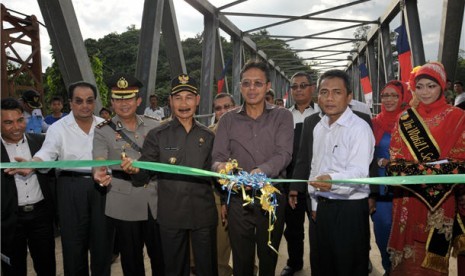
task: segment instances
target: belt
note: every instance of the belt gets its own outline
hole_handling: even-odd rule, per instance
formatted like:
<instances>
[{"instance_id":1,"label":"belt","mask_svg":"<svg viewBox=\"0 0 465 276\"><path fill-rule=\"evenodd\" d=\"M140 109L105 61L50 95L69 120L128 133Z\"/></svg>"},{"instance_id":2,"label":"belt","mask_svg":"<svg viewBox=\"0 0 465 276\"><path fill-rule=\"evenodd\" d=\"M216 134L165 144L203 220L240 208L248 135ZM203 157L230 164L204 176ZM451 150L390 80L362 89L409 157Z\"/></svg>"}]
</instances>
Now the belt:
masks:
<instances>
[{"instance_id":1,"label":"belt","mask_svg":"<svg viewBox=\"0 0 465 276\"><path fill-rule=\"evenodd\" d=\"M89 172L83 172L69 171L63 170L59 172L58 176L61 177L71 177L88 178L92 178L92 174Z\"/></svg>"},{"instance_id":2,"label":"belt","mask_svg":"<svg viewBox=\"0 0 465 276\"><path fill-rule=\"evenodd\" d=\"M34 211L34 210L44 206L46 202L44 201L46 200L42 200L36 203L32 204L31 204L20 206L18 206L18 210L21 212L27 213L30 212Z\"/></svg>"},{"instance_id":3,"label":"belt","mask_svg":"<svg viewBox=\"0 0 465 276\"><path fill-rule=\"evenodd\" d=\"M321 196L317 196L318 202L334 202L339 200L336 199L332 199L325 197Z\"/></svg>"},{"instance_id":4,"label":"belt","mask_svg":"<svg viewBox=\"0 0 465 276\"><path fill-rule=\"evenodd\" d=\"M128 174L122 171L112 171L112 177L128 181L132 181L132 179L131 175Z\"/></svg>"}]
</instances>

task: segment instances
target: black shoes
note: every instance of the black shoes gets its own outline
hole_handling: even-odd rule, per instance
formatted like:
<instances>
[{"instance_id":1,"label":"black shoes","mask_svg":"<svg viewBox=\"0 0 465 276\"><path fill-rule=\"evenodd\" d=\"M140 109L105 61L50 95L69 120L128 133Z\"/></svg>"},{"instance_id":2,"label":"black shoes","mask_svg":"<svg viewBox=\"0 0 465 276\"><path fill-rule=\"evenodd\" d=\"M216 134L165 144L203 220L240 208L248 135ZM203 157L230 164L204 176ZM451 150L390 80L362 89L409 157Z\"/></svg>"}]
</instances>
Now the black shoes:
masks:
<instances>
[{"instance_id":1,"label":"black shoes","mask_svg":"<svg viewBox=\"0 0 465 276\"><path fill-rule=\"evenodd\" d=\"M285 266L287 267L284 267L280 275L283 276L293 276L295 272L299 271L300 270L302 269L295 269L289 266Z\"/></svg>"}]
</instances>

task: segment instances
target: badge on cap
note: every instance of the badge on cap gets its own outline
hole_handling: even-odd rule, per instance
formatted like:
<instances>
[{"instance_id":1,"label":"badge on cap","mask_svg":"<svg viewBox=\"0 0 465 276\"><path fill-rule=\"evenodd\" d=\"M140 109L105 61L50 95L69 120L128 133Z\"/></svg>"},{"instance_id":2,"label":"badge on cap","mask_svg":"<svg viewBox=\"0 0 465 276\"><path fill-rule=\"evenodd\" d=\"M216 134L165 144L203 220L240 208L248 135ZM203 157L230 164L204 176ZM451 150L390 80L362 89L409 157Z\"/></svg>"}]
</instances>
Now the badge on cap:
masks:
<instances>
[{"instance_id":1,"label":"badge on cap","mask_svg":"<svg viewBox=\"0 0 465 276\"><path fill-rule=\"evenodd\" d=\"M175 157L171 157L170 159L169 157L169 163L173 165L176 163L177 159Z\"/></svg>"},{"instance_id":2,"label":"badge on cap","mask_svg":"<svg viewBox=\"0 0 465 276\"><path fill-rule=\"evenodd\" d=\"M178 79L181 85L182 84L187 84L189 81L189 76L187 75L183 75L185 74L181 75L178 78Z\"/></svg>"},{"instance_id":3,"label":"badge on cap","mask_svg":"<svg viewBox=\"0 0 465 276\"><path fill-rule=\"evenodd\" d=\"M117 87L121 89L124 89L128 87L128 83L124 77L122 77L118 80L117 85Z\"/></svg>"}]
</instances>

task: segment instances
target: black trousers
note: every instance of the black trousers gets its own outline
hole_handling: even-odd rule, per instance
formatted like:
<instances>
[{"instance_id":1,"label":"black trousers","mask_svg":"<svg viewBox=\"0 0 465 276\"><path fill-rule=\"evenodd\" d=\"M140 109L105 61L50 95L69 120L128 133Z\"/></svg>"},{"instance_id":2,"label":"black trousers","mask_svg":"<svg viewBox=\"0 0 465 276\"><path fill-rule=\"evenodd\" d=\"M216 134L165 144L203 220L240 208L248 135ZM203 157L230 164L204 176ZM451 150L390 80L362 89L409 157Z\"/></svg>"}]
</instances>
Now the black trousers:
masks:
<instances>
[{"instance_id":1,"label":"black trousers","mask_svg":"<svg viewBox=\"0 0 465 276\"><path fill-rule=\"evenodd\" d=\"M55 275L56 271L55 246L53 231L53 212L51 206L46 204L43 200L36 205L33 211L25 212L19 209L17 213L17 221L14 238L9 248L2 248L2 253L10 258L10 266L2 261L2 271L5 276L27 276L27 249L29 248L35 272L40 276Z\"/></svg>"},{"instance_id":2,"label":"black trousers","mask_svg":"<svg viewBox=\"0 0 465 276\"><path fill-rule=\"evenodd\" d=\"M321 199L318 204L316 220L316 241L318 250L317 255L317 264L319 268L320 275L337 276L341 276L345 275L350 276L368 275L369 249L370 242L368 201L367 199L355 200L327 200Z\"/></svg>"},{"instance_id":3,"label":"black trousers","mask_svg":"<svg viewBox=\"0 0 465 276\"><path fill-rule=\"evenodd\" d=\"M291 267L296 270L302 269L303 265L304 242L305 232L304 228L305 216L306 212L310 219L309 212L307 205L307 194L299 193L297 197L297 204L295 209L292 209L287 200L285 211L285 226L284 235L286 239L287 243L287 247L288 255L287 265Z\"/></svg>"},{"instance_id":4,"label":"black trousers","mask_svg":"<svg viewBox=\"0 0 465 276\"><path fill-rule=\"evenodd\" d=\"M152 276L164 275L164 266L162 249L159 226L157 222L153 218L149 210L149 219L145 221L125 221L116 219L112 219L116 232L117 239L115 241L120 252L121 258L121 263L124 275L139 276L145 276L144 259L143 250L145 244L147 251L147 253L150 258Z\"/></svg>"},{"instance_id":5,"label":"black trousers","mask_svg":"<svg viewBox=\"0 0 465 276\"><path fill-rule=\"evenodd\" d=\"M230 202L228 206L228 224L230 241L233 255L233 275L253 276L255 256L255 248L257 248L257 253L259 261L259 275L265 275L274 276L278 255L268 245L268 237L269 219L268 214L263 211L257 200L255 205L242 206L244 200L239 196L235 195L230 197ZM284 227L285 199L285 195L277 195L278 205L276 212L276 220L274 224L274 229L271 233L271 245L278 251Z\"/></svg>"},{"instance_id":6,"label":"black trousers","mask_svg":"<svg viewBox=\"0 0 465 276\"><path fill-rule=\"evenodd\" d=\"M93 179L80 177L59 176L57 186L58 204L61 227L61 233L64 268L64 275L89 275L88 254L90 250L90 268L92 275L110 275L111 267L112 248L114 232L109 218L104 215L105 205L106 189L101 187L94 183Z\"/></svg>"},{"instance_id":7,"label":"black trousers","mask_svg":"<svg viewBox=\"0 0 465 276\"><path fill-rule=\"evenodd\" d=\"M218 225L216 225L209 227L194 229L179 229L167 227L160 225L160 231L162 242L163 253L165 265L165 275L186 276L190 276L189 239L190 235L194 257L196 272L197 275L206 276L218 276L217 263L216 230Z\"/></svg>"}]
</instances>

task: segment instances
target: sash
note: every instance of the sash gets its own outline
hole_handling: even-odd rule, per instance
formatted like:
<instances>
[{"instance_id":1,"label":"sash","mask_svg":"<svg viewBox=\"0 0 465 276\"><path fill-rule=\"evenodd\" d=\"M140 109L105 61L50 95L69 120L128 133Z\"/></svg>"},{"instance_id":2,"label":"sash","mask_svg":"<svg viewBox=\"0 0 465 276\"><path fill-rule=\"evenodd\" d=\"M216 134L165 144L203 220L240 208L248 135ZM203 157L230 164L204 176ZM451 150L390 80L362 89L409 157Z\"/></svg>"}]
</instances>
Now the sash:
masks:
<instances>
[{"instance_id":1,"label":"sash","mask_svg":"<svg viewBox=\"0 0 465 276\"><path fill-rule=\"evenodd\" d=\"M403 159L399 159L390 162L386 169L386 175L389 176L416 175L426 175L449 174L460 174L465 173L465 162L460 160L444 160L436 162L426 163L410 162ZM410 191L415 194L418 198L424 202L431 211L435 211L449 195L456 184L449 184L440 183L428 185L424 184L408 185L400 185L401 187Z\"/></svg>"},{"instance_id":2,"label":"sash","mask_svg":"<svg viewBox=\"0 0 465 276\"><path fill-rule=\"evenodd\" d=\"M114 121L109 120L108 123L109 126L116 132L121 135L122 138L129 144L131 148L138 152L140 152L143 150L137 144L120 129L117 129L116 125L112 122Z\"/></svg>"},{"instance_id":3,"label":"sash","mask_svg":"<svg viewBox=\"0 0 465 276\"><path fill-rule=\"evenodd\" d=\"M429 162L438 160L440 157L440 150L438 145L434 138L429 131L428 127L424 123L421 117L414 108L410 108L403 113L400 118L399 123L400 134L404 142L407 146L410 152L416 161L421 162Z\"/></svg>"},{"instance_id":4,"label":"sash","mask_svg":"<svg viewBox=\"0 0 465 276\"><path fill-rule=\"evenodd\" d=\"M448 174L454 172L453 164L449 163L431 162L439 160L440 156L440 148L421 117L414 108L410 108L401 115L399 121L399 130L401 137L415 160L413 163L402 160L398 162L393 162L389 165L387 170L390 175L415 175L438 174ZM400 185L405 189L409 190L413 193L425 203L431 211L435 211L442 203L451 192L455 184L443 184L439 183L435 185Z\"/></svg>"}]
</instances>

